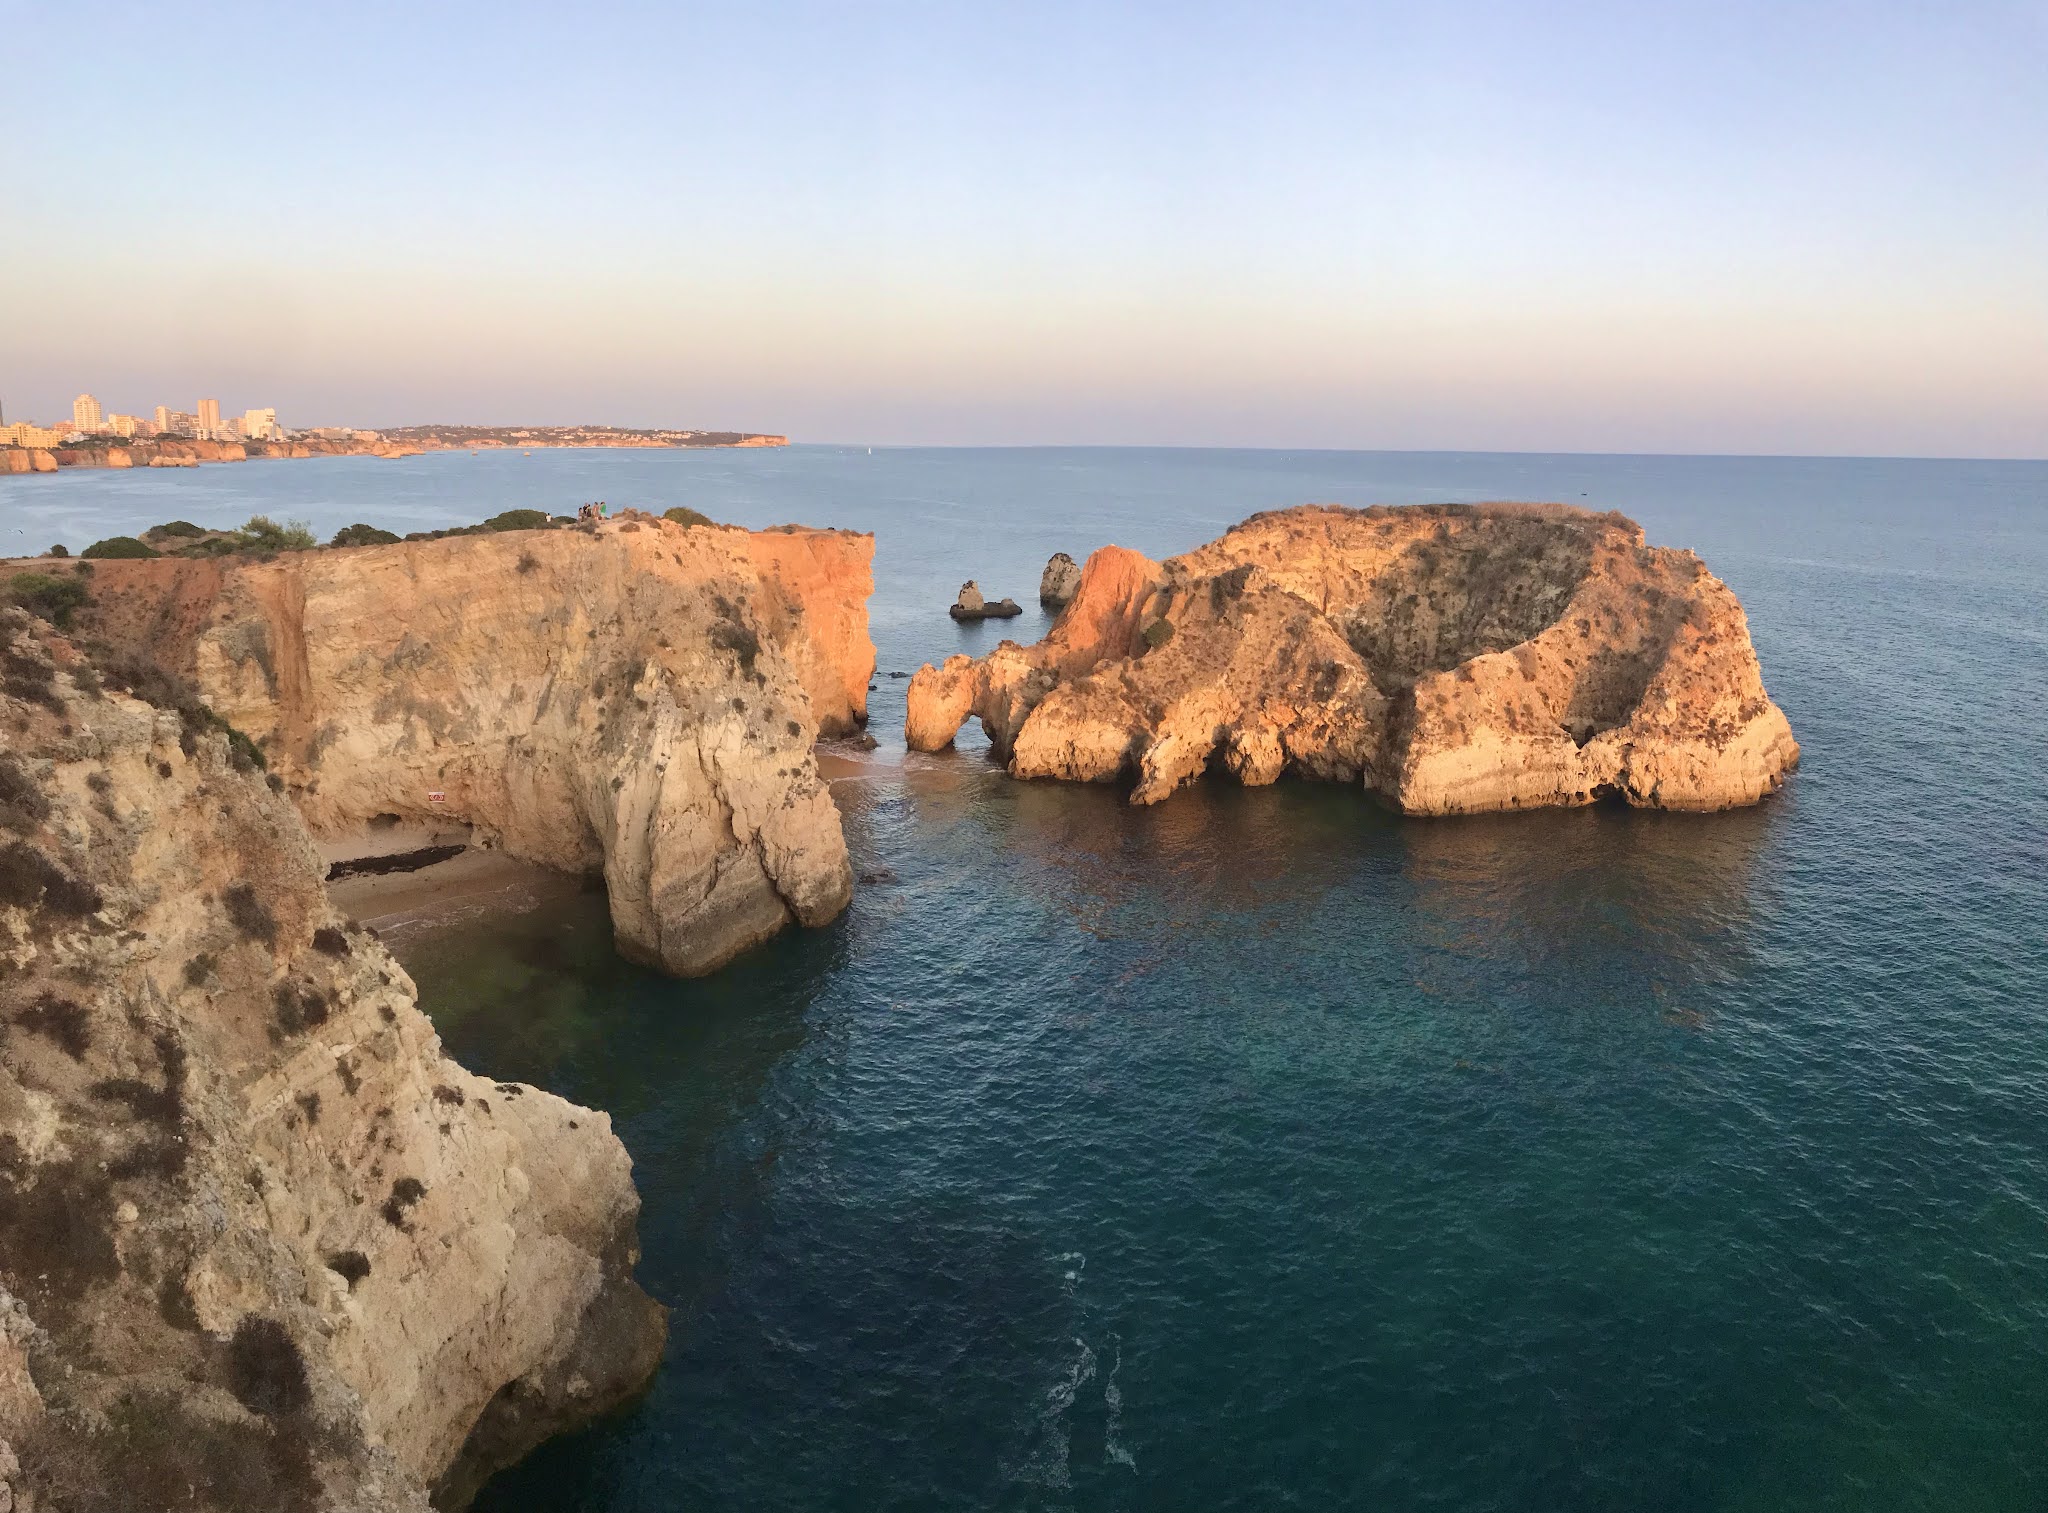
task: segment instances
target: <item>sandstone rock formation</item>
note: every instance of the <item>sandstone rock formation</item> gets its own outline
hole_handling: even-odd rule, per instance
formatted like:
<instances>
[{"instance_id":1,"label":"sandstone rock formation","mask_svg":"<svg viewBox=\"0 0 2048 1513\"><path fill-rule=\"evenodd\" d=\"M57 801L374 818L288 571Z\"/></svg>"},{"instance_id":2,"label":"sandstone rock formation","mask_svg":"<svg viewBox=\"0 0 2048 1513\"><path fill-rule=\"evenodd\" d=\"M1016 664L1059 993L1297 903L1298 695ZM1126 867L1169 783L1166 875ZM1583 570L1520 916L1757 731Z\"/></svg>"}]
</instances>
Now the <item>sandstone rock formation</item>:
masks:
<instances>
[{"instance_id":1,"label":"sandstone rock formation","mask_svg":"<svg viewBox=\"0 0 2048 1513\"><path fill-rule=\"evenodd\" d=\"M631 1278L638 1206L627 1157L604 1116L526 1086L478 1079L444 1056L406 975L373 937L332 911L309 836L293 807L197 705L178 713L119 693L44 623L7 609L0 616L0 1471L15 1510L211 1509L258 1513L333 1507L392 1513L461 1506L483 1477L548 1434L601 1413L639 1389L659 1359L666 1321Z\"/></svg>"},{"instance_id":2,"label":"sandstone rock formation","mask_svg":"<svg viewBox=\"0 0 2048 1513\"><path fill-rule=\"evenodd\" d=\"M957 621L977 621L989 618L1009 618L1022 613L1021 608L1014 600L1007 598L992 603L986 600L974 580L969 580L961 586L954 603L949 609L949 615Z\"/></svg>"},{"instance_id":3,"label":"sandstone rock formation","mask_svg":"<svg viewBox=\"0 0 2048 1513\"><path fill-rule=\"evenodd\" d=\"M1042 574L1039 595L1042 607L1055 610L1063 608L1073 599L1080 586L1081 569L1067 552L1057 552L1050 558Z\"/></svg>"},{"instance_id":4,"label":"sandstone rock formation","mask_svg":"<svg viewBox=\"0 0 2048 1513\"><path fill-rule=\"evenodd\" d=\"M1799 754L1785 717L1765 693L1741 605L1690 551L1648 547L1633 521L1560 506L1480 505L1358 510L1312 506L1254 516L1213 543L1162 564L1113 546L1089 557L1076 598L1044 641L921 669L910 685L906 737L912 749L940 750L972 713L1016 776L1099 781L1134 775L1133 803L1155 802L1214 766L1253 786L1285 773L1364 784L1406 813L1441 814L1622 800L1633 805L1698 810L1752 803L1778 787Z\"/></svg>"},{"instance_id":5,"label":"sandstone rock formation","mask_svg":"<svg viewBox=\"0 0 2048 1513\"><path fill-rule=\"evenodd\" d=\"M319 838L354 839L373 827L474 825L478 841L554 868L603 873L621 951L681 975L705 973L792 922L822 926L849 902L852 877L838 815L811 754L816 739L861 726L874 655L866 624L873 538L839 531L695 529L632 514L590 528L526 531L249 558L101 562L81 633L189 678L213 709L256 742Z\"/></svg>"}]
</instances>

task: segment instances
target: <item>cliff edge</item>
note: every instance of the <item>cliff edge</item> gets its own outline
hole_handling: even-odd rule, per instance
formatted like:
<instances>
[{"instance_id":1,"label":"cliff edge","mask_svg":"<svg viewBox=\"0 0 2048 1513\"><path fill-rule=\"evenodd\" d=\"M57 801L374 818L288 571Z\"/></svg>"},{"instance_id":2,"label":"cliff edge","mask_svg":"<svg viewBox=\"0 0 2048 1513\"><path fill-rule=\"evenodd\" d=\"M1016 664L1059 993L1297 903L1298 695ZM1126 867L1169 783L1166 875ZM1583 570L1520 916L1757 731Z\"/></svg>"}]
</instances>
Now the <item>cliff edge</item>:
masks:
<instances>
[{"instance_id":1,"label":"cliff edge","mask_svg":"<svg viewBox=\"0 0 2048 1513\"><path fill-rule=\"evenodd\" d=\"M1254 516L1209 545L1162 563L1110 546L1089 557L1074 599L1043 641L921 668L910 684L906 739L914 750L941 750L972 714L1015 776L1098 781L1134 776L1133 803L1154 803L1211 768L1257 786L1287 773L1366 785L1403 812L1437 815L1618 800L1644 807L1709 810L1752 803L1778 788L1800 754L1784 715L1766 694L1741 604L1692 552L1650 546L1628 518L1556 505L1487 504L1358 509L1315 505Z\"/></svg>"},{"instance_id":2,"label":"cliff edge","mask_svg":"<svg viewBox=\"0 0 2048 1513\"><path fill-rule=\"evenodd\" d=\"M594 525L214 560L101 561L80 634L189 680L210 708L254 741L317 837L339 842L406 827L472 826L476 840L543 865L604 876L621 951L680 975L705 973L789 924L825 925L848 904L853 880L838 815L812 756L815 740L862 726L874 652L867 630L873 538L852 532L695 526L635 514Z\"/></svg>"},{"instance_id":3,"label":"cliff edge","mask_svg":"<svg viewBox=\"0 0 2048 1513\"><path fill-rule=\"evenodd\" d=\"M121 693L43 622L0 609L0 1495L19 1513L182 1507L252 1513L329 1507L412 1513L464 1504L484 1477L552 1433L600 1414L638 1390L660 1359L666 1318L632 1280L638 1209L628 1158L605 1116L524 1085L487 1083L446 1058L406 975L373 936L332 911L305 825L248 754L196 705L165 709Z\"/></svg>"}]
</instances>

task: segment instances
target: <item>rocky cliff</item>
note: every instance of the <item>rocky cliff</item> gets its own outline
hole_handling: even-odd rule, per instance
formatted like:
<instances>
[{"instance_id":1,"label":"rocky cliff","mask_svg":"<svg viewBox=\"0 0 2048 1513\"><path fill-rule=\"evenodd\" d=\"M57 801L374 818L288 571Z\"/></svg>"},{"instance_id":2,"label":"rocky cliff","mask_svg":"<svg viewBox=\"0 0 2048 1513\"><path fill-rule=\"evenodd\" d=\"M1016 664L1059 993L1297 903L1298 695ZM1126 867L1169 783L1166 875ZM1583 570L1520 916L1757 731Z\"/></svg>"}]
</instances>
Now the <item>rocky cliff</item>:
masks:
<instances>
[{"instance_id":1,"label":"rocky cliff","mask_svg":"<svg viewBox=\"0 0 2048 1513\"><path fill-rule=\"evenodd\" d=\"M1133 803L1153 803L1212 768L1257 785L1286 773L1367 785L1406 813L1443 814L1619 800L1639 806L1708 810L1752 803L1778 787L1799 756L1787 720L1765 692L1741 604L1693 553L1649 546L1633 521L1560 506L1479 505L1359 510L1313 506L1255 516L1207 546L1162 564L1113 546L1089 557L1075 598L1043 642L922 668L911 682L906 737L913 749L938 750L975 714L1015 776L1095 780L1134 777Z\"/></svg>"},{"instance_id":2,"label":"rocky cliff","mask_svg":"<svg viewBox=\"0 0 2048 1513\"><path fill-rule=\"evenodd\" d=\"M792 922L821 926L844 909L853 881L838 816L812 756L816 739L862 725L874 655L866 623L873 538L844 532L693 527L635 514L599 525L247 558L100 562L82 634L190 680L211 708L254 740L319 838L344 841L380 828L473 826L477 840L546 866L604 875L621 950L680 974L704 973Z\"/></svg>"},{"instance_id":3,"label":"rocky cliff","mask_svg":"<svg viewBox=\"0 0 2048 1513\"><path fill-rule=\"evenodd\" d=\"M484 1082L445 1057L405 974L373 937L333 912L299 814L201 708L167 709L119 693L44 623L0 609L0 1504L36 1513L191 1508L273 1513L319 1508L425 1513L428 1497L459 1507L489 1471L634 1393L658 1362L666 1321L631 1279L638 1205L627 1157L604 1116L523 1085Z\"/></svg>"}]
</instances>

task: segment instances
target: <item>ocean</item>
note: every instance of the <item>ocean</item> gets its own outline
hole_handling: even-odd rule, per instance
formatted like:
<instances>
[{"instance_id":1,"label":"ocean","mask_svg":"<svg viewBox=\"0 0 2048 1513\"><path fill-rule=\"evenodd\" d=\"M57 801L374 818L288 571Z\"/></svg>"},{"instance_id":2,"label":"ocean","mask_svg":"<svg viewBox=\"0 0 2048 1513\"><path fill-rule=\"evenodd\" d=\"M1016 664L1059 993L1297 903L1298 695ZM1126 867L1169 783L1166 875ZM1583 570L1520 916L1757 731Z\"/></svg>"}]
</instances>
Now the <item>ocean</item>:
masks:
<instances>
[{"instance_id":1,"label":"ocean","mask_svg":"<svg viewBox=\"0 0 2048 1513\"><path fill-rule=\"evenodd\" d=\"M643 1401L497 1478L480 1509L624 1510L2007 1510L2048 1506L2048 463L1080 449L974 450L794 447L784 451L467 453L0 479L0 537L27 551L180 518L228 525L253 514L419 530L522 506L685 505L751 527L793 521L876 531L874 756L836 789L863 887L837 925L782 937L705 981L665 981L616 958L598 896L416 936L403 947L427 1008L460 1060L612 1111L644 1197L642 1282L675 1311L667 1360ZM1744 600L1767 682L1806 753L1783 793L1752 810L1699 817L1613 810L1407 821L1349 790L1289 783L1252 793L1213 783L1136 812L1114 790L1011 782L972 738L940 758L902 754L903 679L923 661L1043 631L1034 591L1046 556L1116 542L1164 556L1264 507L1554 498L1631 514L1657 543L1695 548ZM1028 605L1020 621L958 627L944 611L964 578Z\"/></svg>"}]
</instances>

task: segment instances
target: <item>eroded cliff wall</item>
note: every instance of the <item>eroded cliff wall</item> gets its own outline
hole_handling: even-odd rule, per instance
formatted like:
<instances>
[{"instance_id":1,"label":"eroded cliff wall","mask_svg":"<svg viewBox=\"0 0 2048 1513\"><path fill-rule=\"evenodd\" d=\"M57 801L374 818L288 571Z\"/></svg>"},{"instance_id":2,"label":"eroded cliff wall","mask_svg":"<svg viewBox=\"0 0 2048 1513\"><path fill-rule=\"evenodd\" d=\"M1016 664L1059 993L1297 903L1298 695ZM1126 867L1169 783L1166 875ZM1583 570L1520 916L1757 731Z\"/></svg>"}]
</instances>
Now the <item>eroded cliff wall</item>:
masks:
<instances>
[{"instance_id":1,"label":"eroded cliff wall","mask_svg":"<svg viewBox=\"0 0 2048 1513\"><path fill-rule=\"evenodd\" d=\"M862 725L874 654L867 632L873 537L846 532L692 527L638 515L590 526L276 555L270 559L111 561L100 564L83 633L189 678L212 708L255 741L318 837L338 840L387 824L471 824L482 841L543 865L604 875L621 950L681 975L707 972L787 925L829 923L849 901L852 878L838 815L812 756L816 739Z\"/></svg>"},{"instance_id":2,"label":"eroded cliff wall","mask_svg":"<svg viewBox=\"0 0 2048 1513\"><path fill-rule=\"evenodd\" d=\"M334 913L299 814L196 708L182 714L118 693L43 623L8 609L0 617L0 1433L6 1493L16 1509L411 1510L462 1503L488 1471L635 1392L659 1359L665 1319L631 1279L638 1205L628 1159L605 1116L523 1085L487 1083L446 1058L404 972L372 936Z\"/></svg>"},{"instance_id":3,"label":"eroded cliff wall","mask_svg":"<svg viewBox=\"0 0 2048 1513\"><path fill-rule=\"evenodd\" d=\"M1479 505L1360 510L1313 506L1255 516L1213 543L1162 564L1113 546L1091 555L1073 601L1044 641L921 669L911 682L906 737L913 749L938 750L975 714L1016 776L1098 780L1134 776L1133 802L1153 803L1213 766L1248 784L1271 783L1284 772L1367 785L1405 812L1436 814L1589 803L1610 796L1638 806L1709 810L1754 802L1778 787L1799 756L1787 721L1766 693L1740 604L1691 552L1649 547L1633 521L1561 506Z\"/></svg>"}]
</instances>

